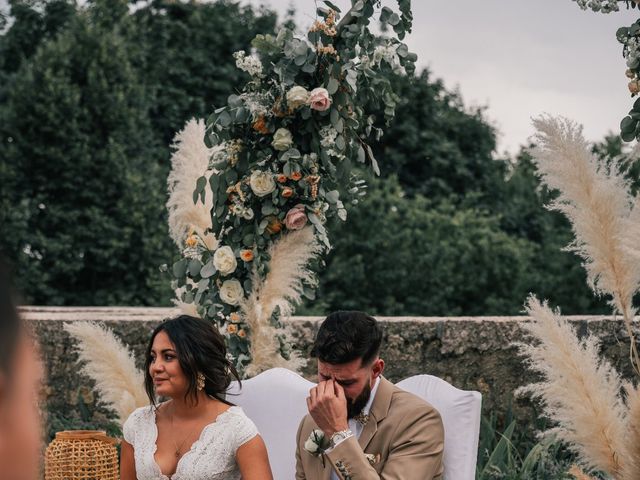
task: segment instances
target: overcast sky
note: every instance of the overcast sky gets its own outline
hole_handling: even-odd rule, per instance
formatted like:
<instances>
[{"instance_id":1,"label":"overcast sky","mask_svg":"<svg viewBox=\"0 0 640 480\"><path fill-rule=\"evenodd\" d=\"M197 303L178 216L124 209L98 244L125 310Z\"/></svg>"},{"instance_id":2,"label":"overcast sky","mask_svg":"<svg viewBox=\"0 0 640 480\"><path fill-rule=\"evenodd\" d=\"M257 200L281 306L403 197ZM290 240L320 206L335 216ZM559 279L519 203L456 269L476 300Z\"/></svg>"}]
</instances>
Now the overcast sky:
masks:
<instances>
[{"instance_id":1,"label":"overcast sky","mask_svg":"<svg viewBox=\"0 0 640 480\"><path fill-rule=\"evenodd\" d=\"M413 52L418 53L418 67L427 67L451 89L459 88L466 105L487 105L487 117L500 130L499 151L515 151L533 133L530 118L544 112L564 115L584 124L586 137L590 140L601 140L608 131L617 132L620 119L631 109L632 102L626 86L625 67L620 45L614 37L618 26L627 26L640 16L640 11L621 8L620 12L605 15L582 10L572 0L463 0L457 1L413 0L414 28L406 41ZM315 12L315 0L296 0L298 26L310 26ZM284 15L292 0L243 0L245 4L266 4ZM350 4L349 0L333 0L345 12ZM393 7L395 2L382 2Z\"/></svg>"}]
</instances>

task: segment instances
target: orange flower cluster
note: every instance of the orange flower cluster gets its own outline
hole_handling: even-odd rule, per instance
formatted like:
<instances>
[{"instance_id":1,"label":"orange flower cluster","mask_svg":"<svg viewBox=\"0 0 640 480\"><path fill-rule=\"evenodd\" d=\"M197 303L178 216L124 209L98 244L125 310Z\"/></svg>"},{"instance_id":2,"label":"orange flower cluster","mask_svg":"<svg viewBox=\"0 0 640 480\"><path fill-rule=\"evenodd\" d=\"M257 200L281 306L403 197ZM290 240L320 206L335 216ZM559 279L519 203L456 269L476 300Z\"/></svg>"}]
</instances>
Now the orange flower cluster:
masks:
<instances>
[{"instance_id":1,"label":"orange flower cluster","mask_svg":"<svg viewBox=\"0 0 640 480\"><path fill-rule=\"evenodd\" d=\"M264 115L260 115L256 121L252 124L253 129L259 133L264 134L265 134L269 133L269 129L266 122Z\"/></svg>"},{"instance_id":2,"label":"orange flower cluster","mask_svg":"<svg viewBox=\"0 0 640 480\"><path fill-rule=\"evenodd\" d=\"M326 35L330 37L336 36L337 30L335 26L336 20L336 13L334 10L330 9L325 22L315 21L310 30L312 32L322 31Z\"/></svg>"},{"instance_id":3,"label":"orange flower cluster","mask_svg":"<svg viewBox=\"0 0 640 480\"><path fill-rule=\"evenodd\" d=\"M198 243L198 239L194 232L192 232L187 238L185 241L186 246L190 248L192 248L196 247Z\"/></svg>"},{"instance_id":4,"label":"orange flower cluster","mask_svg":"<svg viewBox=\"0 0 640 480\"><path fill-rule=\"evenodd\" d=\"M319 43L316 47L316 50L318 54L331 55L335 56L338 61L340 59L338 54L333 45L321 46L323 45Z\"/></svg>"}]
</instances>

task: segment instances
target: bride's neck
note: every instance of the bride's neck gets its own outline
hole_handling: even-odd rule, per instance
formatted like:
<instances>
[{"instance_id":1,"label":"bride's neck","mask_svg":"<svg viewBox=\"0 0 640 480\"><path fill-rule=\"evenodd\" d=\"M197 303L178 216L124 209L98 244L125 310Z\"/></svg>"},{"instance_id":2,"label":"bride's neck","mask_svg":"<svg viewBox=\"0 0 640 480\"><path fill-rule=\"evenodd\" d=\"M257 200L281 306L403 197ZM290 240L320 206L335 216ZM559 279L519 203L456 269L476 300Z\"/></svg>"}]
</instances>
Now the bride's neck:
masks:
<instances>
[{"instance_id":1,"label":"bride's neck","mask_svg":"<svg viewBox=\"0 0 640 480\"><path fill-rule=\"evenodd\" d=\"M192 396L186 399L182 396L178 398L172 398L169 409L174 416L180 418L186 418L197 417L211 408L211 403L216 401L202 392L198 392L197 403Z\"/></svg>"}]
</instances>

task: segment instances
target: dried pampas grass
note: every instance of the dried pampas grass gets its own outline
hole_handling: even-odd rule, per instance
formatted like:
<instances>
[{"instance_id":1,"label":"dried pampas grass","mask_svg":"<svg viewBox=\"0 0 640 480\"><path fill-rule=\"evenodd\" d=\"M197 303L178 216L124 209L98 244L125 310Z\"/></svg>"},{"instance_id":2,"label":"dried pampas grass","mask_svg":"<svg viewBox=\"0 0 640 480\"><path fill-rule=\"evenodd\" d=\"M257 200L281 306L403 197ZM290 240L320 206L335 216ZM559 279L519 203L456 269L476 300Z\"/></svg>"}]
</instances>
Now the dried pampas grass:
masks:
<instances>
[{"instance_id":1,"label":"dried pampas grass","mask_svg":"<svg viewBox=\"0 0 640 480\"><path fill-rule=\"evenodd\" d=\"M147 405L149 401L144 388L144 379L142 371L136 368L134 358L127 348L115 337L112 331L101 325L89 322L74 322L65 324L64 329L78 341L79 361L84 362L82 372L94 380L102 400L116 411L121 426L136 408Z\"/></svg>"},{"instance_id":2,"label":"dried pampas grass","mask_svg":"<svg viewBox=\"0 0 640 480\"><path fill-rule=\"evenodd\" d=\"M543 116L533 121L538 132L535 136L536 147L532 152L533 159L542 181L550 188L558 191L559 195L549 208L563 212L572 224L575 240L568 248L582 257L589 284L596 294L608 294L612 296L611 304L614 309L622 314L631 340L631 357L633 366L640 374L640 365L631 323L635 314L632 298L640 286L640 263L633 254L633 248L637 248L637 235L640 231L640 216L633 207L633 200L629 194L629 184L621 172L621 159L612 159L607 167L599 164L597 157L590 152L581 127L568 119ZM633 231L634 223L639 230Z\"/></svg>"},{"instance_id":3,"label":"dried pampas grass","mask_svg":"<svg viewBox=\"0 0 640 480\"><path fill-rule=\"evenodd\" d=\"M624 466L624 480L635 480L640 479L640 388L630 385L626 385L627 401L628 410L627 417L627 444L629 447L629 460Z\"/></svg>"},{"instance_id":4,"label":"dried pampas grass","mask_svg":"<svg viewBox=\"0 0 640 480\"><path fill-rule=\"evenodd\" d=\"M169 197L167 204L169 215L168 223L171 237L179 248L183 249L185 237L194 229L205 242L214 242L205 233L207 229L211 227L210 211L212 206L212 193L207 181L205 188L205 200L203 204L199 199L195 204L192 199L198 178L204 175L211 175L212 171L208 170L210 156L213 150L208 148L204 142L206 127L204 120L191 119L186 123L184 128L176 134L172 147L176 150L171 157L172 169L168 178L168 189Z\"/></svg>"},{"instance_id":5,"label":"dried pampas grass","mask_svg":"<svg viewBox=\"0 0 640 480\"><path fill-rule=\"evenodd\" d=\"M572 466L568 472L571 475L577 480L596 480L596 479L590 476L585 473L576 465L572 465Z\"/></svg>"},{"instance_id":6,"label":"dried pampas grass","mask_svg":"<svg viewBox=\"0 0 640 480\"><path fill-rule=\"evenodd\" d=\"M295 305L300 303L303 293L304 285L315 285L317 281L315 276L308 266L309 262L323 250L314 235L313 227L309 226L301 230L287 233L271 246L269 253L271 259L269 263L269 271L263 280L255 271L252 277L253 289L241 305L241 312L250 330L251 340L250 353L253 361L246 369L247 376L253 376L269 368L283 367L298 371L305 363L296 352L292 352L290 360L285 359L279 354L280 348L277 329L271 325L270 320L274 311L278 308L282 319L290 316Z\"/></svg>"},{"instance_id":7,"label":"dried pampas grass","mask_svg":"<svg viewBox=\"0 0 640 480\"><path fill-rule=\"evenodd\" d=\"M541 400L545 415L557 423L558 427L550 431L577 453L582 463L590 468L607 472L615 478L622 479L623 470L629 462L626 437L626 408L620 396L622 385L619 375L606 360L600 360L598 353L598 340L591 336L580 342L573 328L545 304L540 303L535 297L529 297L525 310L534 320L523 327L538 341L537 345L518 345L520 352L527 357L527 362L531 369L541 374L543 382L520 388L517 394L528 393Z\"/></svg>"}]
</instances>

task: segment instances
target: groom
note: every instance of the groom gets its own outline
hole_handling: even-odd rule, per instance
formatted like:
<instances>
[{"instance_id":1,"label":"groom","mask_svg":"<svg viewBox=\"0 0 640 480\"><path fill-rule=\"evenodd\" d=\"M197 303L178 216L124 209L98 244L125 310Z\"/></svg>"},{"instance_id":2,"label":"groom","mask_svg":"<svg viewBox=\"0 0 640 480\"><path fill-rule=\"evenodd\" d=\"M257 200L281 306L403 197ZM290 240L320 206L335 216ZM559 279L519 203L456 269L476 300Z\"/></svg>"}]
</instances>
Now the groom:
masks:
<instances>
[{"instance_id":1,"label":"groom","mask_svg":"<svg viewBox=\"0 0 640 480\"><path fill-rule=\"evenodd\" d=\"M429 404L417 397L396 387L382 376L384 362L379 356L382 332L376 320L365 313L340 311L330 314L321 325L311 354L318 359L318 385L311 389L307 402L309 413L302 420L297 433L296 466L296 480L371 480L383 478L387 480L425 480L440 479L443 471L442 458L444 443L444 431L439 413Z\"/></svg>"}]
</instances>

